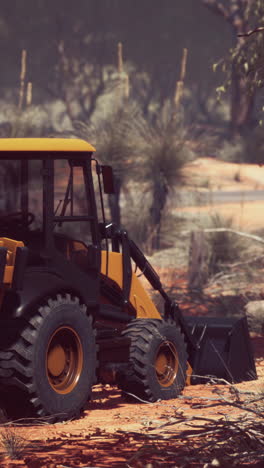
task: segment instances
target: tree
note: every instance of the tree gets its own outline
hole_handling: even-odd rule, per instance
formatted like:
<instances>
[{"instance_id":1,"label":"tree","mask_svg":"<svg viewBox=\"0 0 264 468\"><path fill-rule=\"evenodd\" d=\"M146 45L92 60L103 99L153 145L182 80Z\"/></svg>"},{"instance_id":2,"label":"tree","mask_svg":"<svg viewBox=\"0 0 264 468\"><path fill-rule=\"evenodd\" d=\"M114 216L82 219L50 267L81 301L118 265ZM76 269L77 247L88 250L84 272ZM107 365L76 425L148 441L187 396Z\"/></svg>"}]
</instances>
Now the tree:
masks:
<instances>
[{"instance_id":1,"label":"tree","mask_svg":"<svg viewBox=\"0 0 264 468\"><path fill-rule=\"evenodd\" d=\"M255 65L260 62L260 55L263 55L261 44L263 48L263 33L252 36L249 41L245 36L249 30L264 23L264 4L262 0L202 0L202 3L213 12L221 16L230 24L234 34L235 45L231 50L229 55L219 62L226 77L224 85L218 89L224 90L229 86L231 93L231 107L230 111L231 129L232 134L242 134L254 124L253 117L254 104L257 90L261 84L258 76L259 72Z\"/></svg>"},{"instance_id":2,"label":"tree","mask_svg":"<svg viewBox=\"0 0 264 468\"><path fill-rule=\"evenodd\" d=\"M161 236L162 218L169 194L182 179L182 168L190 159L193 156L186 143L186 131L184 127L183 116L175 106L175 102L171 100L167 100L158 114L156 120L152 123L142 119L140 127L140 134L138 138L138 148L140 152L144 157L142 164L142 174L143 180L148 182L151 199L149 218L148 240L150 240L149 251L158 250L161 246Z\"/></svg>"}]
</instances>

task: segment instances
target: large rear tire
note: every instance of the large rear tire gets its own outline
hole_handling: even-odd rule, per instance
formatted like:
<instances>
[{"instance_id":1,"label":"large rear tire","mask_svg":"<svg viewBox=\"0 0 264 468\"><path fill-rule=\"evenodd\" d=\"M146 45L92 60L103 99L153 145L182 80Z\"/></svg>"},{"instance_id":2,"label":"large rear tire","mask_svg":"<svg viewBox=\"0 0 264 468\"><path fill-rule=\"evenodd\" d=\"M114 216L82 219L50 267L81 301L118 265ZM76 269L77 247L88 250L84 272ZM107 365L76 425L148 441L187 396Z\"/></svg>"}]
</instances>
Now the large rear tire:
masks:
<instances>
[{"instance_id":1,"label":"large rear tire","mask_svg":"<svg viewBox=\"0 0 264 468\"><path fill-rule=\"evenodd\" d=\"M76 417L86 402L90 398L92 386L95 381L96 361L96 350L95 335L92 325L92 318L86 315L86 306L80 305L78 297L65 296L57 295L56 299L49 299L45 305L40 307L27 321L18 339L10 348L0 352L0 388L4 395L8 388L8 398L6 409L9 416L15 417L15 402L19 400L20 412L19 416L23 415L23 407L27 413L23 416L53 416L52 419L61 420Z\"/></svg>"},{"instance_id":2,"label":"large rear tire","mask_svg":"<svg viewBox=\"0 0 264 468\"><path fill-rule=\"evenodd\" d=\"M186 345L182 334L179 329L173 321L162 321L156 320L136 319L129 324L123 334L131 339L129 363L128 370L120 376L119 385L124 392L148 401L165 400L175 398L179 395L185 385L186 380L187 358Z\"/></svg>"}]
</instances>

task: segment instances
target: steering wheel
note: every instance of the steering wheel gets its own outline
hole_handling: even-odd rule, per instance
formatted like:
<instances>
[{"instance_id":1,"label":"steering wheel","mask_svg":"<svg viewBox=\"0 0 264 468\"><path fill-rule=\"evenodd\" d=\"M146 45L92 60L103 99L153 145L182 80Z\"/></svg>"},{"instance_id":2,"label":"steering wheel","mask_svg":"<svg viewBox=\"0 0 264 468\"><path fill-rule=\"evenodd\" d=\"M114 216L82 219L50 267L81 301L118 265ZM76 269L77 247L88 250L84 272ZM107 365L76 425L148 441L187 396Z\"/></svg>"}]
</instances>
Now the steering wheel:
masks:
<instances>
[{"instance_id":1,"label":"steering wheel","mask_svg":"<svg viewBox=\"0 0 264 468\"><path fill-rule=\"evenodd\" d=\"M27 212L27 216L26 221L23 217L23 213L20 211L18 212L12 212L5 215L0 215L0 226L7 225L5 226L9 227L13 225L16 225L24 227L28 227L33 223L35 219L35 215L31 212Z\"/></svg>"}]
</instances>

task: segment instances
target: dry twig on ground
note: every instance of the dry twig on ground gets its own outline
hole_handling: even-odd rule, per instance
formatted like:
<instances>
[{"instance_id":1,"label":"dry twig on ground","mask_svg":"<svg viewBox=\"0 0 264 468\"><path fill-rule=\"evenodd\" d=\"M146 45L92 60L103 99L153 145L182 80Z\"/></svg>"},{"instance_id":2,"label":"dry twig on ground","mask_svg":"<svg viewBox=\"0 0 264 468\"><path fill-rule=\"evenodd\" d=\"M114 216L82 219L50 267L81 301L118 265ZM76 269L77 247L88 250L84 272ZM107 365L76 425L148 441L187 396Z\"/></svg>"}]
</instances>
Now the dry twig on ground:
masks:
<instances>
[{"instance_id":1,"label":"dry twig on ground","mask_svg":"<svg viewBox=\"0 0 264 468\"><path fill-rule=\"evenodd\" d=\"M238 466L264 461L264 392L260 391L259 393L241 391L237 386L228 383L224 391L222 386L213 388L218 398L188 397L193 400L198 399L198 403L195 408L205 409L218 406L223 407L223 411L218 417L201 414L187 415L181 410L175 408L173 413L170 417L166 416L166 421L158 426L150 426L143 432L130 434L144 443L136 456L137 461L148 456L163 456L163 460L169 463L171 459L177 460L177 466L186 466L197 461L205 466L214 460L217 466ZM135 455L128 462L127 466L134 466ZM222 381L212 380L213 384L226 383ZM225 407L233 408L234 411L225 412ZM169 447L166 451L163 447Z\"/></svg>"}]
</instances>

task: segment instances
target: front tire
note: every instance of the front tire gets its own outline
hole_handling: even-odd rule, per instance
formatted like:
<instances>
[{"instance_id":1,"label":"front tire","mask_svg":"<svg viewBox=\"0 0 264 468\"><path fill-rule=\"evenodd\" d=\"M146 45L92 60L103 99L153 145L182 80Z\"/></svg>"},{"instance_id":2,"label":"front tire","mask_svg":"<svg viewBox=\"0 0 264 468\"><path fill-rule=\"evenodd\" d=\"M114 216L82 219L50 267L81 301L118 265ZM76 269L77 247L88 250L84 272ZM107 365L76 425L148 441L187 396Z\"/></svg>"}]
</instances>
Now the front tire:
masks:
<instances>
[{"instance_id":1,"label":"front tire","mask_svg":"<svg viewBox=\"0 0 264 468\"><path fill-rule=\"evenodd\" d=\"M162 321L156 320L136 319L129 324L123 334L131 339L129 363L128 370L120 376L119 385L123 391L144 400L151 401L172 399L177 397L185 386L187 365L187 358L186 345L182 334L179 329L173 321Z\"/></svg>"},{"instance_id":2,"label":"front tire","mask_svg":"<svg viewBox=\"0 0 264 468\"><path fill-rule=\"evenodd\" d=\"M90 397L92 386L95 381L96 359L96 349L95 336L92 324L92 318L86 315L86 306L80 305L78 297L65 296L57 295L56 299L49 299L46 305L41 307L26 321L26 325L18 339L10 348L0 352L0 376L4 375L6 379L0 379L1 391L8 389L9 401L15 402L18 398L21 409L27 408L27 416L53 416L53 419L60 420L78 416L83 406ZM7 405L7 411L13 416L14 410Z\"/></svg>"}]
</instances>

